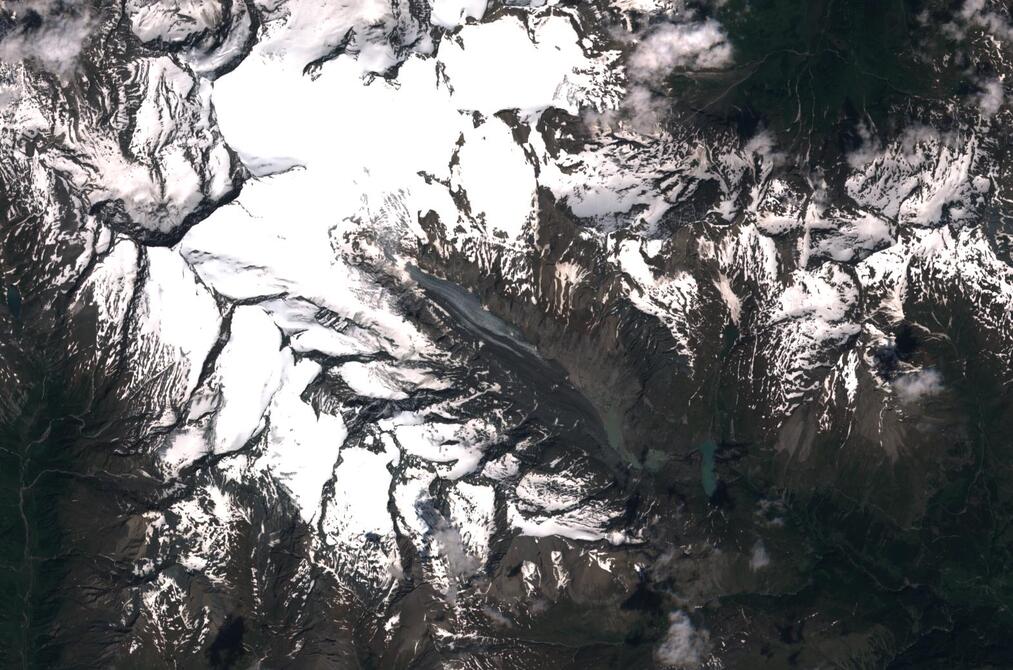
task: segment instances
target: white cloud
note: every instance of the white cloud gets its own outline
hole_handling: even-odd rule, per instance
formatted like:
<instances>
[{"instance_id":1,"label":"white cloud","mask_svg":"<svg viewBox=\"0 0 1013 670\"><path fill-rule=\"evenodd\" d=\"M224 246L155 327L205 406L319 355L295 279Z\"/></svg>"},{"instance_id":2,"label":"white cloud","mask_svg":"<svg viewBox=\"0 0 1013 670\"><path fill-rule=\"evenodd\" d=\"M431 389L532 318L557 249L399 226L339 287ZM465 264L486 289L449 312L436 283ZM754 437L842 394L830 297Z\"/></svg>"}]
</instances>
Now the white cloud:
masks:
<instances>
[{"instance_id":1,"label":"white cloud","mask_svg":"<svg viewBox=\"0 0 1013 670\"><path fill-rule=\"evenodd\" d=\"M636 44L626 61L626 73L629 84L619 107L600 112L588 112L584 114L585 121L592 130L610 132L621 128L643 135L657 135L662 133L671 108L671 101L662 92L651 90L662 83L665 76L675 71L711 70L726 67L732 63L732 48L720 23L712 19L684 23L667 23L634 36L619 29L610 32L617 41ZM638 0L621 5L627 9L632 9Z\"/></svg>"},{"instance_id":2,"label":"white cloud","mask_svg":"<svg viewBox=\"0 0 1013 670\"><path fill-rule=\"evenodd\" d=\"M698 22L679 24L668 23L653 31L638 44L627 63L627 72L631 79L642 81L656 80L675 70L706 70L726 67L732 63L732 48L721 25L713 19Z\"/></svg>"},{"instance_id":3,"label":"white cloud","mask_svg":"<svg viewBox=\"0 0 1013 670\"><path fill-rule=\"evenodd\" d=\"M942 377L940 373L932 369L928 369L910 373L898 378L894 383L894 387L901 401L907 403L912 403L926 396L938 394L942 391Z\"/></svg>"},{"instance_id":4,"label":"white cloud","mask_svg":"<svg viewBox=\"0 0 1013 670\"><path fill-rule=\"evenodd\" d=\"M961 12L961 17L965 20L982 28L997 37L1007 41L1013 41L1013 27L1002 15L986 10L986 0L965 0Z\"/></svg>"},{"instance_id":5,"label":"white cloud","mask_svg":"<svg viewBox=\"0 0 1013 670\"><path fill-rule=\"evenodd\" d=\"M93 29L93 19L86 6L64 3L57 0L28 0L17 4L15 9L8 14L15 24L0 40L0 61L14 62L25 61L33 62L50 71L65 77L74 69L83 46Z\"/></svg>"},{"instance_id":6,"label":"white cloud","mask_svg":"<svg viewBox=\"0 0 1013 670\"><path fill-rule=\"evenodd\" d=\"M661 667L683 670L687 670L700 667L709 645L709 636L706 631L697 631L687 615L679 610L669 614L670 625L666 635L661 644L655 651L655 658Z\"/></svg>"},{"instance_id":7,"label":"white cloud","mask_svg":"<svg viewBox=\"0 0 1013 670\"><path fill-rule=\"evenodd\" d=\"M600 113L590 110L584 113L585 122L595 131L611 131L621 127L643 135L656 135L661 131L670 107L665 98L656 95L646 86L636 84L629 87L618 109L607 110Z\"/></svg>"},{"instance_id":8,"label":"white cloud","mask_svg":"<svg viewBox=\"0 0 1013 670\"><path fill-rule=\"evenodd\" d=\"M998 112L1004 101L1003 81L996 79L984 83L982 92L979 98L979 107L984 118L991 118L994 114Z\"/></svg>"},{"instance_id":9,"label":"white cloud","mask_svg":"<svg viewBox=\"0 0 1013 670\"><path fill-rule=\"evenodd\" d=\"M608 113L609 117L606 121L613 126L619 117L626 128L642 135L655 135L661 130L669 113L671 103L665 98L654 94L648 87L635 84L627 90L618 114Z\"/></svg>"},{"instance_id":10,"label":"white cloud","mask_svg":"<svg viewBox=\"0 0 1013 670\"><path fill-rule=\"evenodd\" d=\"M859 212L851 215L836 211L824 212L813 223L810 229L822 233L813 250L840 263L863 257L862 252L869 252L889 245L894 241L889 223L879 216L866 212Z\"/></svg>"},{"instance_id":11,"label":"white cloud","mask_svg":"<svg viewBox=\"0 0 1013 670\"><path fill-rule=\"evenodd\" d=\"M437 546L442 557L446 559L449 568L454 576L464 579L476 573L481 567L481 561L475 556L469 553L461 534L459 530L448 524L444 519L440 518L432 532L433 541Z\"/></svg>"},{"instance_id":12,"label":"white cloud","mask_svg":"<svg viewBox=\"0 0 1013 670\"><path fill-rule=\"evenodd\" d=\"M20 100L20 94L17 88L0 85L0 111L2 111L6 108L15 104Z\"/></svg>"},{"instance_id":13,"label":"white cloud","mask_svg":"<svg viewBox=\"0 0 1013 670\"><path fill-rule=\"evenodd\" d=\"M768 553L762 540L757 540L752 549L749 565L750 569L754 571L767 567L770 563L770 558Z\"/></svg>"},{"instance_id":14,"label":"white cloud","mask_svg":"<svg viewBox=\"0 0 1013 670\"><path fill-rule=\"evenodd\" d=\"M634 130L647 134L654 132L659 128L668 108L663 100L653 95L647 87L637 85L630 88L623 102L622 108L629 120L629 124Z\"/></svg>"}]
</instances>

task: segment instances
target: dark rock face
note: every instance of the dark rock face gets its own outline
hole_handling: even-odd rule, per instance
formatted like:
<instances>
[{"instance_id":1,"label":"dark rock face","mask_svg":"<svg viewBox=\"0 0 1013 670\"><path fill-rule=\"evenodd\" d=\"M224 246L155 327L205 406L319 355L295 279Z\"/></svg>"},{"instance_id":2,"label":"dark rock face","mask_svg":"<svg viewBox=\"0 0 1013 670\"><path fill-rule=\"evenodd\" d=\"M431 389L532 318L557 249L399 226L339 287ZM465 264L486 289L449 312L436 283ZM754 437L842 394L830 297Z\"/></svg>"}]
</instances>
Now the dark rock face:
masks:
<instances>
[{"instance_id":1,"label":"dark rock face","mask_svg":"<svg viewBox=\"0 0 1013 670\"><path fill-rule=\"evenodd\" d=\"M1010 13L1000 2L604 2L479 2L147 1L72 3L29 0L0 10L0 512L0 660L5 667L663 668L1008 667L1011 469L1008 382L1013 282L1009 253Z\"/></svg>"}]
</instances>

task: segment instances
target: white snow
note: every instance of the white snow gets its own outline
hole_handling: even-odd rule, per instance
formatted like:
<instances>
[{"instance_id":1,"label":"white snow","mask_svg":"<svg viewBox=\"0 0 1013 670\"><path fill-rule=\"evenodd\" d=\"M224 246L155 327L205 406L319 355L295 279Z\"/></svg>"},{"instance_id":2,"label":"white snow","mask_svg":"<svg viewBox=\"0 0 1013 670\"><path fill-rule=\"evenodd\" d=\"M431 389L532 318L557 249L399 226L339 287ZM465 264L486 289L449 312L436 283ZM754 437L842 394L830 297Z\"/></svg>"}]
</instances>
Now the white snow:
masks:
<instances>
[{"instance_id":1,"label":"white snow","mask_svg":"<svg viewBox=\"0 0 1013 670\"><path fill-rule=\"evenodd\" d=\"M334 496L328 507L324 522L328 538L346 549L360 548L367 534L372 533L381 536L391 536L393 532L393 522L387 509L388 495L391 479L387 466L390 458L385 454L377 454L361 448L347 448L341 451L341 462L335 471Z\"/></svg>"},{"instance_id":2,"label":"white snow","mask_svg":"<svg viewBox=\"0 0 1013 670\"><path fill-rule=\"evenodd\" d=\"M377 362L362 363L353 361L342 365L339 371L342 378L349 387L357 394L361 396L385 399L403 399L409 396L401 388L396 379L392 377L390 366Z\"/></svg>"},{"instance_id":3,"label":"white snow","mask_svg":"<svg viewBox=\"0 0 1013 670\"><path fill-rule=\"evenodd\" d=\"M458 481L448 495L449 523L459 531L461 539L468 553L477 558L484 564L489 555L490 545L495 529L496 496L495 491L491 486L481 486Z\"/></svg>"},{"instance_id":4,"label":"white snow","mask_svg":"<svg viewBox=\"0 0 1013 670\"><path fill-rule=\"evenodd\" d=\"M519 473L520 462L518 458L512 454L508 453L494 460L488 461L485 465L482 472L483 476L493 480L501 480L510 478L515 476Z\"/></svg>"},{"instance_id":5,"label":"white snow","mask_svg":"<svg viewBox=\"0 0 1013 670\"><path fill-rule=\"evenodd\" d=\"M562 15L550 15L532 23L533 42L521 20L514 16L505 16L493 22L467 26L461 29L454 40L440 45L440 59L445 65L447 77L454 90L454 102L461 109L478 111L488 116L505 109L518 109L524 112L532 112L553 106L577 113L576 101L567 99L568 83L575 78L575 69L586 63L587 59L577 42L577 36L568 18Z\"/></svg>"},{"instance_id":6,"label":"white snow","mask_svg":"<svg viewBox=\"0 0 1013 670\"><path fill-rule=\"evenodd\" d=\"M401 414L394 418L394 433L399 444L406 453L415 455L434 463L447 464L439 470L442 477L452 480L458 479L476 470L485 448L495 433L491 426L481 419L471 419L463 423L454 423L434 421L424 423L420 416Z\"/></svg>"},{"instance_id":7,"label":"white snow","mask_svg":"<svg viewBox=\"0 0 1013 670\"><path fill-rule=\"evenodd\" d=\"M269 408L270 426L263 461L278 481L282 483L298 504L303 518L309 522L316 514L319 506L323 484L330 478L347 431L341 417L322 413L317 414L310 405L302 400L301 395L309 383L319 375L321 366L307 358L294 363L287 357L279 387L273 397ZM230 396L226 401L226 408L231 400Z\"/></svg>"},{"instance_id":8,"label":"white snow","mask_svg":"<svg viewBox=\"0 0 1013 670\"><path fill-rule=\"evenodd\" d=\"M523 476L516 486L515 491L519 499L526 508L543 510L547 512L557 512L572 508L578 505L589 493L581 480L572 480L563 473L551 473L529 472Z\"/></svg>"},{"instance_id":9,"label":"white snow","mask_svg":"<svg viewBox=\"0 0 1013 670\"><path fill-rule=\"evenodd\" d=\"M614 252L616 264L629 279L627 295L632 303L644 313L657 317L668 329L677 344L677 350L692 365L694 359L693 348L689 339L692 330L690 325L694 313L699 307L699 290L695 277L679 270L671 274L656 273L646 261L657 256L660 250L660 241L642 241L628 238L617 244Z\"/></svg>"},{"instance_id":10,"label":"white snow","mask_svg":"<svg viewBox=\"0 0 1013 670\"><path fill-rule=\"evenodd\" d=\"M960 137L954 134L945 135L927 127L918 126L906 129L900 137L885 147L876 146L870 137L860 151L848 158L855 170L846 182L848 194L856 203L886 218L917 226L931 226L942 222L944 212L948 210L951 219L960 220L969 216L968 207L974 203L975 189L971 178L979 158L976 136Z\"/></svg>"},{"instance_id":11,"label":"white snow","mask_svg":"<svg viewBox=\"0 0 1013 670\"><path fill-rule=\"evenodd\" d=\"M720 274L718 280L714 282L715 287L717 288L728 309L729 315L733 323L738 324L741 316L741 305L739 297L737 296L731 286L728 278L724 274Z\"/></svg>"},{"instance_id":12,"label":"white snow","mask_svg":"<svg viewBox=\"0 0 1013 670\"><path fill-rule=\"evenodd\" d=\"M232 318L231 337L218 358L215 375L220 384L219 393L223 400L215 418L213 452L226 453L240 449L262 426L265 413L280 385L286 368L292 364L291 354L281 350L281 334L264 310L254 306L242 306L236 308Z\"/></svg>"},{"instance_id":13,"label":"white snow","mask_svg":"<svg viewBox=\"0 0 1013 670\"><path fill-rule=\"evenodd\" d=\"M465 190L473 214L484 218L485 223L493 232L511 240L518 238L533 216L536 186L533 166L529 164L520 146L514 141L510 129L498 118L493 118L476 128L465 130L463 134L464 145L458 153L459 163L454 172L452 186L460 186Z\"/></svg>"},{"instance_id":14,"label":"white snow","mask_svg":"<svg viewBox=\"0 0 1013 670\"><path fill-rule=\"evenodd\" d=\"M605 540L614 545L629 543L635 540L620 531L607 531L606 527L611 519L622 514L597 501L589 501L580 508L552 516L546 515L525 516L514 503L507 503L507 517L512 527L518 530L521 535L536 537L558 536L580 541L596 541Z\"/></svg>"},{"instance_id":15,"label":"white snow","mask_svg":"<svg viewBox=\"0 0 1013 670\"><path fill-rule=\"evenodd\" d=\"M217 28L224 17L221 3L213 0L173 0L169 1L131 0L126 3L126 10L130 19L132 31L143 42L149 42L157 39L172 43L182 42L207 30Z\"/></svg>"},{"instance_id":16,"label":"white snow","mask_svg":"<svg viewBox=\"0 0 1013 670\"><path fill-rule=\"evenodd\" d=\"M432 0L430 21L435 25L450 29L455 28L466 23L468 19L481 19L486 10L488 0Z\"/></svg>"},{"instance_id":17,"label":"white snow","mask_svg":"<svg viewBox=\"0 0 1013 670\"><path fill-rule=\"evenodd\" d=\"M151 359L146 367L158 369L165 363L172 362L175 374L183 376L178 383L187 397L196 385L204 358L217 338L221 319L213 296L197 279L193 272L177 254L166 248L148 248L147 253L147 274L141 297L136 357Z\"/></svg>"}]
</instances>

